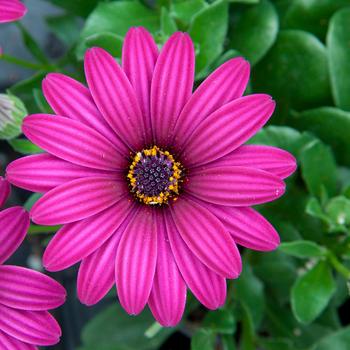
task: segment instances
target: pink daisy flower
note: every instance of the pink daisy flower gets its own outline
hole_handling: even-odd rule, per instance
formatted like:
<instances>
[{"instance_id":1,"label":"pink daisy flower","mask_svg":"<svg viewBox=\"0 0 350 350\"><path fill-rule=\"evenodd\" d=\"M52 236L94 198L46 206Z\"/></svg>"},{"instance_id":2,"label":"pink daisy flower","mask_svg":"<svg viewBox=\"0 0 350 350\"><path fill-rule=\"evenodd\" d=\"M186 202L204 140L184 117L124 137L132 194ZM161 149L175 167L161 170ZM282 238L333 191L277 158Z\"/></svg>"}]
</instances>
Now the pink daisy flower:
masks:
<instances>
[{"instance_id":1,"label":"pink daisy flower","mask_svg":"<svg viewBox=\"0 0 350 350\"><path fill-rule=\"evenodd\" d=\"M32 350L37 349L37 345L52 345L57 343L61 335L60 327L54 318L46 310L56 308L64 303L66 292L60 284L44 274L26 268L2 264L17 250L26 235L29 224L29 215L22 207L13 207L0 212L0 346L1 350ZM9 183L0 176L0 207L4 204L10 192Z\"/></svg>"},{"instance_id":2,"label":"pink daisy flower","mask_svg":"<svg viewBox=\"0 0 350 350\"><path fill-rule=\"evenodd\" d=\"M186 33L174 33L159 52L151 35L144 28L132 28L127 34L124 42L121 68L109 53L99 48L88 49L85 58L85 71L88 87L62 74L49 74L43 82L44 95L57 115L40 114L28 116L23 123L23 131L30 140L49 153L20 158L8 167L7 174L12 183L29 190L45 193L31 210L32 220L38 224L49 225L63 224L46 249L44 256L44 266L51 271L61 270L81 261L78 277L78 295L83 304L92 305L102 299L115 283L120 303L129 314L139 314L147 303L156 319L164 326L173 326L179 322L184 311L187 287L208 309L215 309L224 304L226 296L226 278L237 278L241 271L241 258L236 244L258 250L273 250L279 245L279 236L271 225L250 206L274 200L284 194L285 186L283 179L295 170L295 159L288 153L274 147L242 145L265 124L274 111L275 103L268 95L259 94L242 97L249 78L249 64L242 58L232 59L217 69L193 92L195 56L192 41Z\"/></svg>"},{"instance_id":3,"label":"pink daisy flower","mask_svg":"<svg viewBox=\"0 0 350 350\"><path fill-rule=\"evenodd\" d=\"M23 3L22 3L18 0L0 0L0 23L4 23L9 22L16 21L20 19L26 14L27 10L27 9Z\"/></svg>"}]
</instances>

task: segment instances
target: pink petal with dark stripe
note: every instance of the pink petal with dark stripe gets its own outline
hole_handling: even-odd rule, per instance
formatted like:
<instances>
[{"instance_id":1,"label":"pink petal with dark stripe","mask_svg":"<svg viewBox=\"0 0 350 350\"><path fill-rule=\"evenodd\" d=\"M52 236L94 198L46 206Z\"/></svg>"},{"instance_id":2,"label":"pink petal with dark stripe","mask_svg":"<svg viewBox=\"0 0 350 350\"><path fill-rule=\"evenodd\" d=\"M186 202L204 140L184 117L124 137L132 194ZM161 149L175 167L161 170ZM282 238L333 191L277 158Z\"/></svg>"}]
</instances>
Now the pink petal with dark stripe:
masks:
<instances>
[{"instance_id":1,"label":"pink petal with dark stripe","mask_svg":"<svg viewBox=\"0 0 350 350\"><path fill-rule=\"evenodd\" d=\"M9 22L16 21L20 19L26 14L27 10L27 9L24 4L23 4L18 0L0 0L0 23L4 23Z\"/></svg>"},{"instance_id":2,"label":"pink petal with dark stripe","mask_svg":"<svg viewBox=\"0 0 350 350\"><path fill-rule=\"evenodd\" d=\"M227 104L207 117L194 131L184 149L182 157L183 162L186 167L196 166L210 162L220 158L233 151L240 146L261 129L271 116L275 107L275 103L270 96L262 94L257 94L239 98Z\"/></svg>"},{"instance_id":3,"label":"pink petal with dark stripe","mask_svg":"<svg viewBox=\"0 0 350 350\"><path fill-rule=\"evenodd\" d=\"M0 208L4 205L8 198L10 194L10 185L8 181L2 177L0 175Z\"/></svg>"},{"instance_id":4,"label":"pink petal with dark stripe","mask_svg":"<svg viewBox=\"0 0 350 350\"><path fill-rule=\"evenodd\" d=\"M120 178L120 173L107 170L102 170L85 167L80 166L48 154L39 154L20 158L10 163L6 170L7 179L15 186L34 192L39 192L44 193L67 182L80 178L87 177L105 177L112 180L116 180Z\"/></svg>"},{"instance_id":5,"label":"pink petal with dark stripe","mask_svg":"<svg viewBox=\"0 0 350 350\"><path fill-rule=\"evenodd\" d=\"M0 330L9 335L17 339L30 344L44 346L57 344L61 335L61 331L59 326L55 319L46 311L29 311L13 309L0 304L0 312L1 316L0 321Z\"/></svg>"},{"instance_id":6,"label":"pink petal with dark stripe","mask_svg":"<svg viewBox=\"0 0 350 350\"><path fill-rule=\"evenodd\" d=\"M46 225L51 225L64 224L84 219L100 212L108 208L121 199L126 194L127 188L125 183L120 181L111 180L107 178L95 177L89 177L71 181L55 188L48 192L35 203L30 212L32 220L37 224Z\"/></svg>"},{"instance_id":7,"label":"pink petal with dark stripe","mask_svg":"<svg viewBox=\"0 0 350 350\"><path fill-rule=\"evenodd\" d=\"M115 232L125 219L132 208L132 203L125 197L118 202L107 209L99 213L84 220L65 225L60 229L50 242L45 251L43 258L43 263L46 269L50 271L59 271L71 266L78 262L92 253L102 245Z\"/></svg>"},{"instance_id":8,"label":"pink petal with dark stripe","mask_svg":"<svg viewBox=\"0 0 350 350\"><path fill-rule=\"evenodd\" d=\"M161 212L157 212L156 217L158 228L158 244L157 248L158 254L156 271L154 277L153 286L148 303L153 315L161 325L167 327L174 326L180 322L185 308L186 298L186 285L179 271L174 258L166 231L166 226Z\"/></svg>"},{"instance_id":9,"label":"pink petal with dark stripe","mask_svg":"<svg viewBox=\"0 0 350 350\"><path fill-rule=\"evenodd\" d=\"M88 88L81 83L69 77L59 73L49 73L43 81L42 85L44 94L48 102L56 114L71 118L79 121L97 131L113 143L121 154L128 156L129 150L127 146L123 143L105 121L94 102Z\"/></svg>"},{"instance_id":10,"label":"pink petal with dark stripe","mask_svg":"<svg viewBox=\"0 0 350 350\"><path fill-rule=\"evenodd\" d=\"M151 113L152 127L156 144L162 146L166 146L169 140L177 119L182 109L191 96L192 92L194 77L194 68L195 54L192 41L188 34L177 32L170 37L163 47L156 64L153 77L151 91Z\"/></svg>"},{"instance_id":11,"label":"pink petal with dark stripe","mask_svg":"<svg viewBox=\"0 0 350 350\"><path fill-rule=\"evenodd\" d=\"M275 147L258 145L244 145L235 150L231 153L221 158L220 158L209 164L204 165L203 168L221 166L239 166L255 168L263 170L273 174L283 179L291 175L296 169L296 160L290 153L281 149Z\"/></svg>"},{"instance_id":12,"label":"pink petal with dark stripe","mask_svg":"<svg viewBox=\"0 0 350 350\"><path fill-rule=\"evenodd\" d=\"M277 176L262 170L253 168L229 166L219 166L217 167L209 167L205 169L193 169L185 188L187 192L205 201L215 204L227 206L250 206L269 202L277 199L282 196L285 190L285 183Z\"/></svg>"},{"instance_id":13,"label":"pink petal with dark stripe","mask_svg":"<svg viewBox=\"0 0 350 350\"><path fill-rule=\"evenodd\" d=\"M25 343L10 336L0 330L0 348L3 350L37 350L39 349L35 346L30 344Z\"/></svg>"},{"instance_id":14,"label":"pink petal with dark stripe","mask_svg":"<svg viewBox=\"0 0 350 350\"><path fill-rule=\"evenodd\" d=\"M100 111L106 120L119 137L135 151L143 148L145 139L144 136L144 129L142 113L134 90L130 82L124 72L113 57L107 52L100 48L92 48L87 51L85 57L85 73L89 88L94 100Z\"/></svg>"},{"instance_id":15,"label":"pink petal with dark stripe","mask_svg":"<svg viewBox=\"0 0 350 350\"><path fill-rule=\"evenodd\" d=\"M23 241L27 233L30 224L29 217L28 213L21 207L14 207L7 209L0 212L0 265L4 262L13 254Z\"/></svg>"},{"instance_id":16,"label":"pink petal with dark stripe","mask_svg":"<svg viewBox=\"0 0 350 350\"><path fill-rule=\"evenodd\" d=\"M90 255L83 259L79 269L77 285L77 289L79 300L84 304L90 306L97 303L108 293L115 283L115 261L120 240L130 220L133 220L135 212L135 208L133 208L129 215L120 226L104 244Z\"/></svg>"},{"instance_id":17,"label":"pink petal with dark stripe","mask_svg":"<svg viewBox=\"0 0 350 350\"><path fill-rule=\"evenodd\" d=\"M143 205L139 210L124 232L119 245L116 260L116 268L115 272L117 289L119 300L122 306L129 314L136 315L142 311L148 300L151 290L156 267L157 255L157 229L153 215L152 209Z\"/></svg>"},{"instance_id":18,"label":"pink petal with dark stripe","mask_svg":"<svg viewBox=\"0 0 350 350\"><path fill-rule=\"evenodd\" d=\"M191 199L182 197L170 206L172 216L178 231L189 248L204 264L222 277L233 278L237 278L241 272L242 267L240 254L232 238L219 220L205 208L199 205Z\"/></svg>"},{"instance_id":19,"label":"pink petal with dark stripe","mask_svg":"<svg viewBox=\"0 0 350 350\"><path fill-rule=\"evenodd\" d=\"M105 170L113 170L122 169L127 163L126 158L120 154L114 145L102 135L93 129L78 121L64 117L44 114L38 114L29 116L24 119L22 129L25 135L34 143L48 152L60 158L78 165Z\"/></svg>"},{"instance_id":20,"label":"pink petal with dark stripe","mask_svg":"<svg viewBox=\"0 0 350 350\"><path fill-rule=\"evenodd\" d=\"M213 310L221 306L225 303L226 295L226 283L225 279L212 271L195 256L184 242L174 223L170 213L167 213L166 218L167 232L171 248L177 265L188 287L199 301L207 308Z\"/></svg>"},{"instance_id":21,"label":"pink petal with dark stripe","mask_svg":"<svg viewBox=\"0 0 350 350\"><path fill-rule=\"evenodd\" d=\"M236 243L250 249L261 251L270 251L276 249L280 243L280 239L278 234L272 225L260 214L254 209L247 207L231 207L214 205L201 201L200 204L204 206L214 214L221 221L232 236Z\"/></svg>"},{"instance_id":22,"label":"pink petal with dark stripe","mask_svg":"<svg viewBox=\"0 0 350 350\"><path fill-rule=\"evenodd\" d=\"M175 142L177 149L181 150L183 146L197 126L209 115L227 103L242 96L243 93L246 88L249 78L250 70L249 63L242 58L238 57L228 61L222 65L206 78L202 84L197 88L183 109L177 121L174 133Z\"/></svg>"},{"instance_id":23,"label":"pink petal with dark stripe","mask_svg":"<svg viewBox=\"0 0 350 350\"><path fill-rule=\"evenodd\" d=\"M39 272L22 267L2 265L0 268L0 304L16 309L36 311L43 311L59 307L64 303L66 295L65 289L57 282L51 278Z\"/></svg>"},{"instance_id":24,"label":"pink petal with dark stripe","mask_svg":"<svg viewBox=\"0 0 350 350\"><path fill-rule=\"evenodd\" d=\"M150 106L150 96L151 84L154 68L158 55L158 48L152 36L143 27L134 27L129 30L125 37L123 46L122 59L122 65L123 69L134 89L141 109L144 121L146 142L147 145L151 145L153 141L151 125Z\"/></svg>"}]
</instances>

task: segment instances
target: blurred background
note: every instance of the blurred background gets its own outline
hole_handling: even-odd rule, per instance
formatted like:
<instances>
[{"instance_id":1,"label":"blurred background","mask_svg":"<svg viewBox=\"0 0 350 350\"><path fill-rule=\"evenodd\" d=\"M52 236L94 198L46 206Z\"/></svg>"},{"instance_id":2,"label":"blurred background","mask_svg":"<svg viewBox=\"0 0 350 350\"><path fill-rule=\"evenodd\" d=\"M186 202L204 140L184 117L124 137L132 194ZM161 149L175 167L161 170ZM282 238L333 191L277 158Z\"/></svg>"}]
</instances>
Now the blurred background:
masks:
<instances>
[{"instance_id":1,"label":"blurred background","mask_svg":"<svg viewBox=\"0 0 350 350\"><path fill-rule=\"evenodd\" d=\"M177 328L164 329L155 323L148 310L137 317L129 317L119 306L114 289L100 304L89 308L80 304L76 297L76 267L51 275L68 290L68 303L53 312L63 329L62 342L50 349L73 350L150 350L154 349L231 350L350 350L350 304L349 300L350 258L350 0L151 0L147 1L49 0L23 0L29 11L19 23L0 24L0 44L3 54L0 58L0 93L11 93L23 101L27 113L51 112L41 92L41 81L48 72L56 71L71 75L84 82L82 60L86 47L101 46L119 59L124 35L130 26L145 26L154 36L160 47L175 30L189 31L196 48L196 86L219 65L236 56L245 56L252 65L251 81L246 93L268 92L277 102L277 109L269 124L250 143L272 145L291 151L298 160L298 171L287 182L287 192L284 197L273 203L256 207L279 231L283 243L275 252L263 253L242 249L244 271L238 280L228 282L228 302L219 311L209 311L199 305L189 292L185 317ZM53 233L33 226L26 241L10 262L43 271L41 261L42 252ZM22 155L41 152L20 134L20 123L16 123L17 134L9 136L0 134L0 176L8 163ZM29 209L38 197L27 192L15 189L8 205L23 204Z\"/></svg>"}]
</instances>

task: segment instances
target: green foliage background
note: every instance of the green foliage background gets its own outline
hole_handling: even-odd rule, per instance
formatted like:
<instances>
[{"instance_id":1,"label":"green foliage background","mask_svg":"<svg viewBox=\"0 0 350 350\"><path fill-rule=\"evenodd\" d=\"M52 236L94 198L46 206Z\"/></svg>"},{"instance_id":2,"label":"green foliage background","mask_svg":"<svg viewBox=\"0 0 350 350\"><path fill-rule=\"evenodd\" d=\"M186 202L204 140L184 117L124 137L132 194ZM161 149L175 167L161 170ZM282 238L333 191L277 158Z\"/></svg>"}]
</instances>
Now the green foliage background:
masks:
<instances>
[{"instance_id":1,"label":"green foliage background","mask_svg":"<svg viewBox=\"0 0 350 350\"><path fill-rule=\"evenodd\" d=\"M204 311L190 295L185 318L177 329L163 329L154 322L148 311L136 318L128 317L117 304L108 307L89 322L82 334L83 345L80 350L137 350L157 349L176 330L191 337L192 350L225 349L255 350L350 350L349 282L350 273L350 0L344 0L174 0L142 1L50 0L67 11L65 15L47 18L48 29L62 41L66 49L64 56L54 62L50 60L24 27L19 26L25 43L33 57L33 61L21 64L33 68L34 73L32 77L11 87L9 92L23 100L29 112L51 112L40 90L41 80L48 71L61 71L83 80L82 58L86 48L94 46L104 47L119 60L124 36L130 26L145 26L155 37L159 45L163 44L171 33L178 30L189 32L194 41L196 50L196 83L198 84L219 65L232 57L243 55L252 63L252 73L248 93L263 92L271 94L279 105L270 123L251 142L281 147L293 153L298 161L298 171L288 182L286 195L278 201L257 208L277 227L283 242L276 252L267 253L243 250L244 271L238 280L229 282L227 304L219 311ZM25 154L35 153L41 151L22 137L8 140L16 151ZM31 227L31 234L49 231L49 228ZM1 58L21 65L6 54ZM38 197L33 197L27 204L29 208Z\"/></svg>"}]
</instances>

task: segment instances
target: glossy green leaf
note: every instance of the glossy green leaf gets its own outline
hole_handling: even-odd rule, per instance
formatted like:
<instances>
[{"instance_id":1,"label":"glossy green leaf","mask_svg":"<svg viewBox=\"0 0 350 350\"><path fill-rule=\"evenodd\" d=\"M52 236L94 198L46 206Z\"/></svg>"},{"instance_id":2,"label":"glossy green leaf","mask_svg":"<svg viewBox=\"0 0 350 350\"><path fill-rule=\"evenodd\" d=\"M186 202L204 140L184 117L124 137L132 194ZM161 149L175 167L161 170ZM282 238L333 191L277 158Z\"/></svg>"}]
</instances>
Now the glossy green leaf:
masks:
<instances>
[{"instance_id":1,"label":"glossy green leaf","mask_svg":"<svg viewBox=\"0 0 350 350\"><path fill-rule=\"evenodd\" d=\"M122 54L122 47L124 39L124 38L118 35L110 33L98 33L100 34L95 34L90 36L86 38L85 43L86 47L90 48L93 47L100 47L108 51L112 56L116 57L121 58ZM82 59L84 57L78 57Z\"/></svg>"},{"instance_id":2,"label":"glossy green leaf","mask_svg":"<svg viewBox=\"0 0 350 350\"><path fill-rule=\"evenodd\" d=\"M337 190L337 170L334 158L330 148L318 140L314 140L307 145L302 152L300 160L301 160L301 166L302 176L310 193L319 198L323 198L324 189L331 196L335 194Z\"/></svg>"},{"instance_id":3,"label":"glossy green leaf","mask_svg":"<svg viewBox=\"0 0 350 350\"><path fill-rule=\"evenodd\" d=\"M216 336L214 332L209 329L204 329L202 328L195 332L195 333L192 338L191 343L191 350L214 350L214 345Z\"/></svg>"},{"instance_id":4,"label":"glossy green leaf","mask_svg":"<svg viewBox=\"0 0 350 350\"><path fill-rule=\"evenodd\" d=\"M326 143L330 145L335 151L335 156L339 162L350 166L350 144L348 135L350 135L350 113L334 107L323 107L319 108L313 109L297 113L295 119L293 119L293 124L299 129L308 129Z\"/></svg>"},{"instance_id":5,"label":"glossy green leaf","mask_svg":"<svg viewBox=\"0 0 350 350\"><path fill-rule=\"evenodd\" d=\"M271 47L276 39L278 31L278 15L273 5L267 0L262 0L258 5L244 8L244 10L237 16L237 20L234 22L229 35L230 43L230 47L240 52L253 64L257 63L267 52Z\"/></svg>"},{"instance_id":6,"label":"glossy green leaf","mask_svg":"<svg viewBox=\"0 0 350 350\"><path fill-rule=\"evenodd\" d=\"M328 215L330 219L334 222L334 224L342 226L343 225L349 225L350 223L350 199L347 198L342 196L337 196L339 197L332 198L327 205L325 209L325 211Z\"/></svg>"},{"instance_id":7,"label":"glossy green leaf","mask_svg":"<svg viewBox=\"0 0 350 350\"><path fill-rule=\"evenodd\" d=\"M222 349L223 350L236 350L235 340L233 336L231 335L222 335L220 339L221 339Z\"/></svg>"},{"instance_id":8,"label":"glossy green leaf","mask_svg":"<svg viewBox=\"0 0 350 350\"><path fill-rule=\"evenodd\" d=\"M234 315L232 311L227 309L220 309L222 310L209 311L203 321L202 326L211 330L216 333L227 334L233 334L235 331L236 323Z\"/></svg>"},{"instance_id":9,"label":"glossy green leaf","mask_svg":"<svg viewBox=\"0 0 350 350\"><path fill-rule=\"evenodd\" d=\"M243 350L256 350L255 341L255 336L253 318L249 311L247 307L244 306L242 310L243 311L242 328L242 334L240 340L240 349Z\"/></svg>"},{"instance_id":10,"label":"glossy green leaf","mask_svg":"<svg viewBox=\"0 0 350 350\"><path fill-rule=\"evenodd\" d=\"M26 139L18 139L20 138L16 139L9 140L9 143L14 150L19 153L26 154L26 155L33 154L41 153L44 151Z\"/></svg>"},{"instance_id":11,"label":"glossy green leaf","mask_svg":"<svg viewBox=\"0 0 350 350\"><path fill-rule=\"evenodd\" d=\"M316 218L320 219L325 222L325 223L330 224L330 221L327 215L325 214L323 209L319 201L314 197L312 197L308 202L306 207L305 210L308 214Z\"/></svg>"},{"instance_id":12,"label":"glossy green leaf","mask_svg":"<svg viewBox=\"0 0 350 350\"><path fill-rule=\"evenodd\" d=\"M309 33L297 30L285 30L280 32L274 45L262 61L258 63L252 73L253 87L255 91L268 93L272 95L279 103L280 108L285 109L292 107L299 109L316 106L320 104L325 105L330 99L330 92L327 55L326 48L316 37Z\"/></svg>"},{"instance_id":13,"label":"glossy green leaf","mask_svg":"<svg viewBox=\"0 0 350 350\"><path fill-rule=\"evenodd\" d=\"M345 8L338 11L331 19L327 36L327 45L329 53L329 65L331 80L332 92L336 106L346 110L350 111L350 82L349 78L350 74L350 33L349 29L350 25L350 8Z\"/></svg>"},{"instance_id":14,"label":"glossy green leaf","mask_svg":"<svg viewBox=\"0 0 350 350\"><path fill-rule=\"evenodd\" d=\"M301 29L312 33L323 39L325 36L327 29L329 20L333 13L343 6L349 5L349 0L292 0L288 9L285 15L283 22L283 27L295 29Z\"/></svg>"},{"instance_id":15,"label":"glossy green leaf","mask_svg":"<svg viewBox=\"0 0 350 350\"><path fill-rule=\"evenodd\" d=\"M350 339L350 326L345 328L337 331L330 334L325 337L324 337L319 341L314 349L317 350L347 350L349 349Z\"/></svg>"},{"instance_id":16,"label":"glossy green leaf","mask_svg":"<svg viewBox=\"0 0 350 350\"><path fill-rule=\"evenodd\" d=\"M310 241L302 240L298 240L300 241L296 241L283 243L282 242L278 249L284 253L295 257L302 258L321 257L325 255L326 254L326 250L325 249L314 242Z\"/></svg>"},{"instance_id":17,"label":"glossy green leaf","mask_svg":"<svg viewBox=\"0 0 350 350\"><path fill-rule=\"evenodd\" d=\"M75 16L65 14L65 15L54 16L46 18L46 22L51 30L62 42L68 46L72 46L76 42L79 37L79 33L80 31L79 26L79 22Z\"/></svg>"},{"instance_id":18,"label":"glossy green leaf","mask_svg":"<svg viewBox=\"0 0 350 350\"><path fill-rule=\"evenodd\" d=\"M194 16L199 12L208 6L205 0L187 0L185 1L172 1L170 5L170 13L173 18L175 18L181 30L186 30L190 24Z\"/></svg>"},{"instance_id":19,"label":"glossy green leaf","mask_svg":"<svg viewBox=\"0 0 350 350\"><path fill-rule=\"evenodd\" d=\"M170 15L168 10L164 7L161 9L160 26L162 32L165 36L169 36L173 33L177 31L177 26L175 21Z\"/></svg>"},{"instance_id":20,"label":"glossy green leaf","mask_svg":"<svg viewBox=\"0 0 350 350\"><path fill-rule=\"evenodd\" d=\"M311 269L297 279L292 289L291 298L292 309L295 316L298 321L305 324L308 324L314 320L327 306L335 290L335 284L330 267L325 261L320 261Z\"/></svg>"},{"instance_id":21,"label":"glossy green leaf","mask_svg":"<svg viewBox=\"0 0 350 350\"><path fill-rule=\"evenodd\" d=\"M129 28L133 26L142 26L149 30L151 33L155 33L159 29L160 23L160 18L158 13L146 7L139 2L127 1L119 1L117 2L106 3L101 2L91 14L86 21L81 34L81 43L77 49L77 53L78 57L82 57L86 48L84 44L84 40L92 35L103 33L112 33L124 37Z\"/></svg>"},{"instance_id":22,"label":"glossy green leaf","mask_svg":"<svg viewBox=\"0 0 350 350\"><path fill-rule=\"evenodd\" d=\"M49 0L56 5L61 7L69 12L79 16L86 17L94 8L99 2L99 0Z\"/></svg>"},{"instance_id":23,"label":"glossy green leaf","mask_svg":"<svg viewBox=\"0 0 350 350\"><path fill-rule=\"evenodd\" d=\"M154 324L154 320L149 311L145 311L136 317L131 317L123 310L119 304L115 303L110 306L93 318L84 328L82 334L82 339L83 345L81 350L91 350L95 349L102 350L149 350L157 348L174 330L174 328L165 328L159 327L158 332L152 336L147 336L147 330Z\"/></svg>"},{"instance_id":24,"label":"glossy green leaf","mask_svg":"<svg viewBox=\"0 0 350 350\"><path fill-rule=\"evenodd\" d=\"M196 57L196 71L199 75L204 70L221 54L223 47L228 25L228 3L224 0L218 0L213 3L196 14L193 18L191 25L189 29L189 33L194 43L198 46L199 52Z\"/></svg>"}]
</instances>

